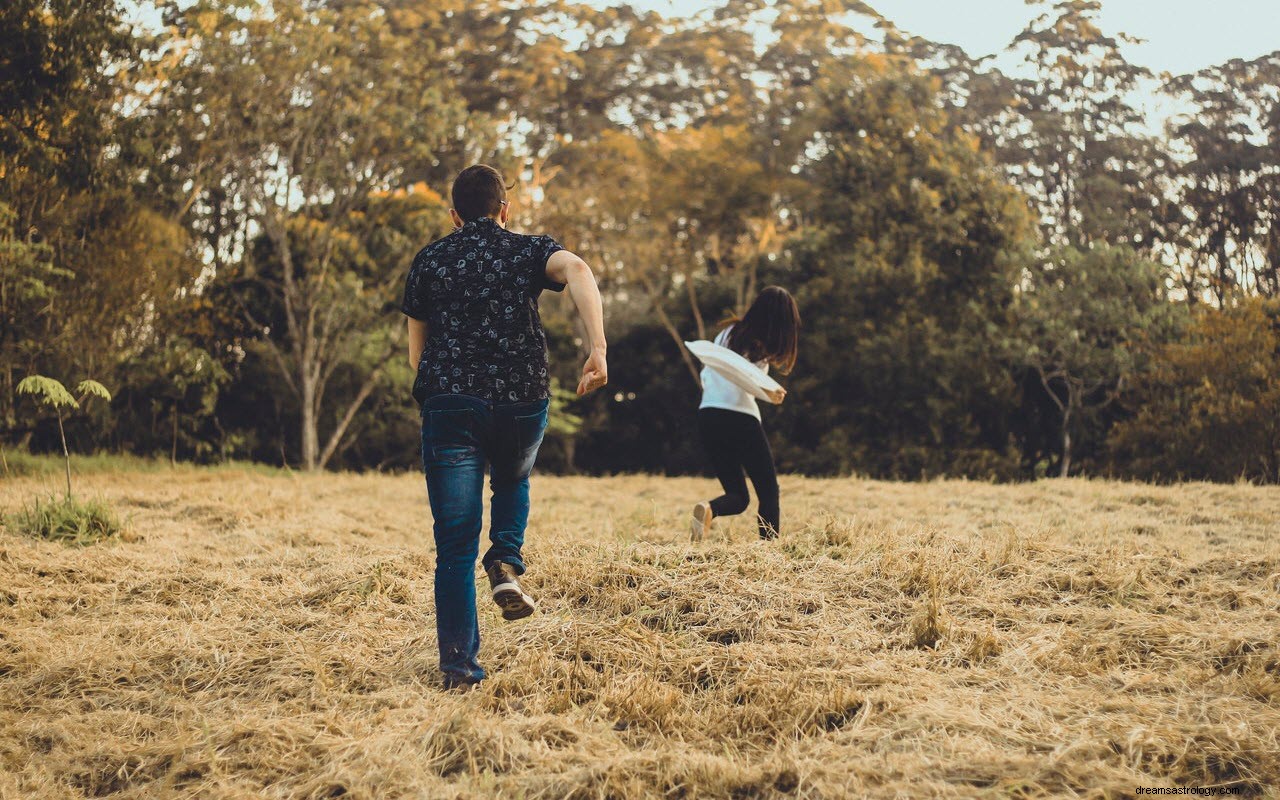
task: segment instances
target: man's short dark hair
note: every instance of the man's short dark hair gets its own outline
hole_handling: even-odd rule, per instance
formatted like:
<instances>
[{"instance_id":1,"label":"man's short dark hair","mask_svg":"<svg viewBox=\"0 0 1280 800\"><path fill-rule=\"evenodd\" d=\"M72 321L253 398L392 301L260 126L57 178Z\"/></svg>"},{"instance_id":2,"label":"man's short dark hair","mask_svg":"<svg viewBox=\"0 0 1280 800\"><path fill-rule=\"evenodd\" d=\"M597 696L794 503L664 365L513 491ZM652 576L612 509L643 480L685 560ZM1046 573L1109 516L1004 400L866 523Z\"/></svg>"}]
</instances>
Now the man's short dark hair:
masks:
<instances>
[{"instance_id":1,"label":"man's short dark hair","mask_svg":"<svg viewBox=\"0 0 1280 800\"><path fill-rule=\"evenodd\" d=\"M506 186L501 174L495 168L482 164L476 164L465 169L459 174L453 183L451 191L452 205L464 222L487 217L497 217L506 198Z\"/></svg>"}]
</instances>

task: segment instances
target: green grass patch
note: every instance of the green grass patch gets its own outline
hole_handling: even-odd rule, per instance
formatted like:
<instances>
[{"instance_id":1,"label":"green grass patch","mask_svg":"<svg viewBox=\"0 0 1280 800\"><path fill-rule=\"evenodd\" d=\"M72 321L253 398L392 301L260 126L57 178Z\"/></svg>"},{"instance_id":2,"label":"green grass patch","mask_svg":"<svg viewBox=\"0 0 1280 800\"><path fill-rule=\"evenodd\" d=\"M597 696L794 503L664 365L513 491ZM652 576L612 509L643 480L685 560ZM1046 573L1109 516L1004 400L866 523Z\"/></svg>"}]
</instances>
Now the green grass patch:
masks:
<instances>
[{"instance_id":1,"label":"green grass patch","mask_svg":"<svg viewBox=\"0 0 1280 800\"><path fill-rule=\"evenodd\" d=\"M83 546L118 537L123 529L118 517L101 500L81 501L70 498L54 497L44 501L36 499L16 512L5 516L4 523L10 529L22 534L50 541L56 541L75 546Z\"/></svg>"},{"instance_id":2,"label":"green grass patch","mask_svg":"<svg viewBox=\"0 0 1280 800\"><path fill-rule=\"evenodd\" d=\"M178 470L216 470L227 469L267 475L284 474L285 470L274 466L241 461L230 461L219 464L206 466L181 461L175 468L167 459L143 457L125 454L98 453L87 455L71 455L72 476L109 473L146 472L150 473L171 472ZM7 470L0 466L0 477L60 477L64 471L64 459L58 454L32 454L24 450L5 448L4 459Z\"/></svg>"}]
</instances>

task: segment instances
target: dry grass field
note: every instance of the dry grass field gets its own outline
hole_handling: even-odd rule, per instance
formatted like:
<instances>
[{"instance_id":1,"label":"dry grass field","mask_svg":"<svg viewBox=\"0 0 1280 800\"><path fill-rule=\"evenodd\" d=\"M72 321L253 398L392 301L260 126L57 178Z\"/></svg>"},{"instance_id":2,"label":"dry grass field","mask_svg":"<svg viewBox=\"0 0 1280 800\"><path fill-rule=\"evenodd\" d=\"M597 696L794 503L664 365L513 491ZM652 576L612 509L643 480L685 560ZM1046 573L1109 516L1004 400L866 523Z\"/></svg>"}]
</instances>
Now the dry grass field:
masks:
<instances>
[{"instance_id":1,"label":"dry grass field","mask_svg":"<svg viewBox=\"0 0 1280 800\"><path fill-rule=\"evenodd\" d=\"M1132 797L1137 786L1241 786L1247 796L1278 796L1280 781L1280 489L1243 486L1151 486L1075 480L1008 486L961 482L899 484L854 480L783 479L784 536L774 544L756 541L748 518L719 523L708 542L688 543L685 509L714 487L710 480L633 477L601 479L537 477L527 553L541 614L506 624L488 603L482 605L483 660L492 678L468 695L438 689L431 595L432 549L425 492L420 477L271 475L231 470L178 469L84 476L80 494L105 499L128 521L125 540L74 548L0 529L0 797L386 798ZM19 478L0 482L0 511L56 487L56 479Z\"/></svg>"}]
</instances>

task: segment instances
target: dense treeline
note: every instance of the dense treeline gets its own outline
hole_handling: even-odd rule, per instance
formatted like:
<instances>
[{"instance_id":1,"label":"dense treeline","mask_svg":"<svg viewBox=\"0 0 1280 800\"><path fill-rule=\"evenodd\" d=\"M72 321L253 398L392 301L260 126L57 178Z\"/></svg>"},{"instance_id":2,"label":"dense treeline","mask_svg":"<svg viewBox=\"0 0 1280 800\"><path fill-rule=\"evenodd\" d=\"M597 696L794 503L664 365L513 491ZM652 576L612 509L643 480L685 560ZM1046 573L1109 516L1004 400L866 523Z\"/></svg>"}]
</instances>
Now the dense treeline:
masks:
<instances>
[{"instance_id":1,"label":"dense treeline","mask_svg":"<svg viewBox=\"0 0 1280 800\"><path fill-rule=\"evenodd\" d=\"M739 0L690 19L571 3L482 0L201 0L139 9L89 0L9 0L0 12L0 442L39 451L55 447L56 429L12 390L26 374L103 381L115 399L70 423L72 445L206 462L237 458L315 468L411 469L418 439L397 296L412 253L445 231L449 179L468 162L490 161L515 178L515 228L550 232L594 265L606 297L613 369L608 393L576 401L565 395L541 463L555 469L692 471L702 468L693 433L697 367L679 342L708 336L765 285L778 282L797 294L805 318L800 361L770 425L782 470L917 478L944 474L1007 479L1060 473L1280 481L1280 52L1180 76L1157 76L1125 59L1123 38L1099 30L1097 0L1054 1L1009 45L1027 67L1009 75L957 48L908 35L858 0ZM582 342L560 297L542 303L561 383L572 384ZM1149 131L1136 99L1141 91L1162 91L1179 109L1162 131Z\"/></svg>"}]
</instances>

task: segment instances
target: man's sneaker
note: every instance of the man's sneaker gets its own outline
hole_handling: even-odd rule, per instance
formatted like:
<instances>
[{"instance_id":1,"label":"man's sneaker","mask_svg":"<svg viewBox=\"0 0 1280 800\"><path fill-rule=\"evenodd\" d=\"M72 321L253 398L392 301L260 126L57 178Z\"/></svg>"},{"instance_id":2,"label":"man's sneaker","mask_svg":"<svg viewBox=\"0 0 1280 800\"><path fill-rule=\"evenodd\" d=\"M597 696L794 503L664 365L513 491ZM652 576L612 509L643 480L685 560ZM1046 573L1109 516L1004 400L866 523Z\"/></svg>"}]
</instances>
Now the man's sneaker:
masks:
<instances>
[{"instance_id":1,"label":"man's sneaker","mask_svg":"<svg viewBox=\"0 0 1280 800\"><path fill-rule=\"evenodd\" d=\"M694 506L691 523L691 540L695 542L701 541L710 530L713 514L709 502L703 501Z\"/></svg>"},{"instance_id":2,"label":"man's sneaker","mask_svg":"<svg viewBox=\"0 0 1280 800\"><path fill-rule=\"evenodd\" d=\"M493 599L502 610L502 617L507 620L517 620L530 616L536 609L536 604L533 598L523 590L513 566L504 562L496 562L486 569L491 587Z\"/></svg>"},{"instance_id":3,"label":"man's sneaker","mask_svg":"<svg viewBox=\"0 0 1280 800\"><path fill-rule=\"evenodd\" d=\"M480 681L451 679L447 676L442 682L442 690L446 692L460 694L469 692L475 689L480 685Z\"/></svg>"}]
</instances>

